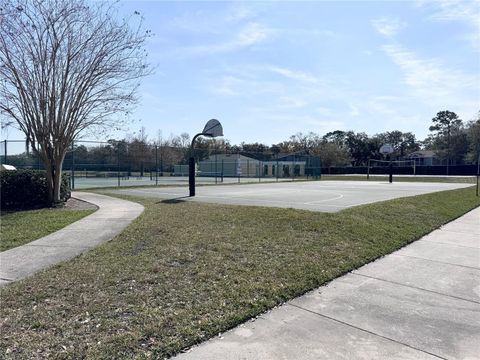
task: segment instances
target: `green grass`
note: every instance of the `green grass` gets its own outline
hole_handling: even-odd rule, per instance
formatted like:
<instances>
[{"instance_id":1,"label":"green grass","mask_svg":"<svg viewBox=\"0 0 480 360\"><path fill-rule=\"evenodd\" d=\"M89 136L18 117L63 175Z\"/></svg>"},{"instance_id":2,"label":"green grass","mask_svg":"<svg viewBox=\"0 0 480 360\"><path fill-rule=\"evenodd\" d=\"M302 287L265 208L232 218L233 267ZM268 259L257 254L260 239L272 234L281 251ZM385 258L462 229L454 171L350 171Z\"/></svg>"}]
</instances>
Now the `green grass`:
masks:
<instances>
[{"instance_id":1,"label":"green grass","mask_svg":"<svg viewBox=\"0 0 480 360\"><path fill-rule=\"evenodd\" d=\"M92 213L95 210L76 210L54 209L42 209L38 210L11 212L5 212L0 215L0 251L4 251L33 241L56 231Z\"/></svg>"},{"instance_id":2,"label":"green grass","mask_svg":"<svg viewBox=\"0 0 480 360\"><path fill-rule=\"evenodd\" d=\"M134 199L145 205L145 212L114 240L78 257L23 281L12 284L0 290L2 302L0 314L0 356L23 359L52 357L57 358L164 358L226 330L283 302L333 279L338 276L399 248L479 205L480 199L471 188L430 194L356 207L333 214L297 210L254 207L239 207L189 202L160 202L154 199Z\"/></svg>"}]
</instances>

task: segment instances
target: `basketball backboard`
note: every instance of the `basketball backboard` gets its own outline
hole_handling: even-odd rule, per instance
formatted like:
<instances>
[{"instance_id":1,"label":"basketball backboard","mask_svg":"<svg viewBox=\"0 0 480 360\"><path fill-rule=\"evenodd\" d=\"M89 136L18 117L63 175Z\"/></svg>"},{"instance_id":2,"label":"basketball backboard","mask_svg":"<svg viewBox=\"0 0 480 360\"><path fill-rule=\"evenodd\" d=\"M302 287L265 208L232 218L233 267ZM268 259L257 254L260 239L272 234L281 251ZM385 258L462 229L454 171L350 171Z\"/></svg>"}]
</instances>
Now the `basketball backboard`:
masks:
<instances>
[{"instance_id":1,"label":"basketball backboard","mask_svg":"<svg viewBox=\"0 0 480 360\"><path fill-rule=\"evenodd\" d=\"M222 126L219 121L215 119L212 119L207 122L201 135L212 137L216 137L223 136L223 130Z\"/></svg>"}]
</instances>

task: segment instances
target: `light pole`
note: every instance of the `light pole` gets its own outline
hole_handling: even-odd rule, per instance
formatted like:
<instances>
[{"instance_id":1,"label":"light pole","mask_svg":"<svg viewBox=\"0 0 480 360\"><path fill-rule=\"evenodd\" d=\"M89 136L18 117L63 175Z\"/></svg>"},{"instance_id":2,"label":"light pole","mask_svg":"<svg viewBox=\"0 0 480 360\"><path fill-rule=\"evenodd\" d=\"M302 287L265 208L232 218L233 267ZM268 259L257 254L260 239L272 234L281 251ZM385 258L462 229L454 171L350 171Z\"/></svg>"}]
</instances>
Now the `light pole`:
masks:
<instances>
[{"instance_id":1,"label":"light pole","mask_svg":"<svg viewBox=\"0 0 480 360\"><path fill-rule=\"evenodd\" d=\"M200 136L212 137L213 138L220 136L223 136L223 130L222 126L219 121L215 119L212 119L207 122L202 132L195 135L192 140L191 145L190 151L189 166L189 196L191 197L195 196L195 169L194 148L194 144L196 139Z\"/></svg>"}]
</instances>

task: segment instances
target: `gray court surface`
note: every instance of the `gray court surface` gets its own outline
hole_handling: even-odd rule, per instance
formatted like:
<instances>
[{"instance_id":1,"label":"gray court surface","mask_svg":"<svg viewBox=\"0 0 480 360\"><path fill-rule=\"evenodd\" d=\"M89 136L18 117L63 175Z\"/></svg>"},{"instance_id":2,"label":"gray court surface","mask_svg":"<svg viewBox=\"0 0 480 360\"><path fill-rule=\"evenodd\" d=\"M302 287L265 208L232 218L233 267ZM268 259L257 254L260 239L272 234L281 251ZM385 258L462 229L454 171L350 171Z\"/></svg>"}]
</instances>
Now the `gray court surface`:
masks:
<instances>
[{"instance_id":1,"label":"gray court surface","mask_svg":"<svg viewBox=\"0 0 480 360\"><path fill-rule=\"evenodd\" d=\"M131 176L127 177L88 177L75 177L74 186L75 190L105 187L123 187L146 186L160 185L177 186L188 186L188 176L159 176L158 178L146 176L141 177ZM291 178L281 178L277 179L270 177L254 178L256 177L241 177L240 179L235 177L196 177L196 183L200 185L210 184L208 185L217 184L256 183L261 182L270 182L277 181L279 182L292 181Z\"/></svg>"},{"instance_id":2,"label":"gray court surface","mask_svg":"<svg viewBox=\"0 0 480 360\"><path fill-rule=\"evenodd\" d=\"M111 192L144 197L152 197L165 200L194 201L223 204L291 208L325 212L337 212L347 208L380 201L472 186L471 184L436 183L409 183L403 182L395 183L368 181L311 181L307 182L290 182L228 185L206 186L197 186L196 191L196 196L192 198L188 197L188 187L141 188L112 190Z\"/></svg>"}]
</instances>

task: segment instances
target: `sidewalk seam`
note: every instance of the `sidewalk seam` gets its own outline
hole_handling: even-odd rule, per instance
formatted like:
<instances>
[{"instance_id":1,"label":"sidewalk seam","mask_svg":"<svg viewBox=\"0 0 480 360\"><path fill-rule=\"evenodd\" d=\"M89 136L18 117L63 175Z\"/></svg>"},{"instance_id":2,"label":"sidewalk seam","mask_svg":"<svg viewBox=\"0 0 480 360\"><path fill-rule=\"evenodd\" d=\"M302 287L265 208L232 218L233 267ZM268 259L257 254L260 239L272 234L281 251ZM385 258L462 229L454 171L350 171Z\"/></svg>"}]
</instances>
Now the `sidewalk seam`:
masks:
<instances>
[{"instance_id":1,"label":"sidewalk seam","mask_svg":"<svg viewBox=\"0 0 480 360\"><path fill-rule=\"evenodd\" d=\"M452 295L446 294L432 290L430 290L410 285L402 284L402 283L384 279L371 276L355 272L356 270L352 272L351 273L351 274L368 278L376 280L393 284L409 288L427 292L455 299L464 301L469 302L480 305L480 301L477 301L456 296Z\"/></svg>"},{"instance_id":2,"label":"sidewalk seam","mask_svg":"<svg viewBox=\"0 0 480 360\"><path fill-rule=\"evenodd\" d=\"M431 240L419 239L421 240L417 240L417 242L425 242L438 244L447 245L455 246L460 247L471 249L478 249L480 252L480 248L476 247L468 246L464 245L460 245L451 243L448 243Z\"/></svg>"},{"instance_id":3,"label":"sidewalk seam","mask_svg":"<svg viewBox=\"0 0 480 360\"><path fill-rule=\"evenodd\" d=\"M394 343L402 345L415 350L435 357L440 359L447 360L448 359L433 353L423 350L402 342L393 339L383 335L378 334L372 331L365 329L335 318L313 311L291 303L287 302L288 305L295 307L299 309L316 315L330 320L352 328L368 333L374 336L382 338L390 341Z\"/></svg>"},{"instance_id":4,"label":"sidewalk seam","mask_svg":"<svg viewBox=\"0 0 480 360\"><path fill-rule=\"evenodd\" d=\"M479 270L480 270L480 267L474 267L466 265L455 264L443 261L429 259L415 256L401 254L397 254L393 253L388 255L399 256L400 256L418 259L429 261L442 264L446 264L470 269Z\"/></svg>"}]
</instances>

